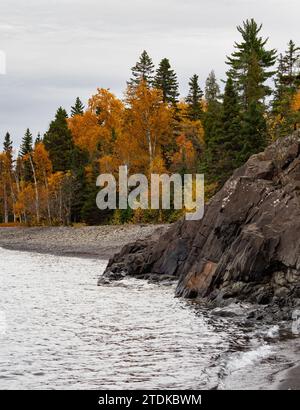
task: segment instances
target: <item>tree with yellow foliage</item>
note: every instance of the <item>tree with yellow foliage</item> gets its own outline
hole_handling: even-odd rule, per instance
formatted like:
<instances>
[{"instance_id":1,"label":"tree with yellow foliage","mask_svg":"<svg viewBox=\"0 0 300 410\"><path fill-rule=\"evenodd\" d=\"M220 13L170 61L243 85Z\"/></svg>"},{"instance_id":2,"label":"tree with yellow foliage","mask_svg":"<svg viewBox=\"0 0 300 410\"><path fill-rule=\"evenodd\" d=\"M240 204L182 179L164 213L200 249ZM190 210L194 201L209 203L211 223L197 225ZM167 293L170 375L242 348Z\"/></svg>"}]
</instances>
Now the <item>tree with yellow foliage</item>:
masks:
<instances>
[{"instance_id":1,"label":"tree with yellow foliage","mask_svg":"<svg viewBox=\"0 0 300 410\"><path fill-rule=\"evenodd\" d=\"M95 113L89 110L80 115L75 115L68 119L68 126L71 131L74 144L82 150L88 151L90 159L96 156L98 146L101 136L101 131L98 119Z\"/></svg>"},{"instance_id":2,"label":"tree with yellow foliage","mask_svg":"<svg viewBox=\"0 0 300 410\"><path fill-rule=\"evenodd\" d=\"M89 110L96 116L98 124L100 128L99 139L99 149L102 154L108 154L112 153L114 144L119 135L122 133L123 124L124 104L113 94L109 90L101 88L101 89L98 88L97 92L89 101Z\"/></svg>"},{"instance_id":3,"label":"tree with yellow foliage","mask_svg":"<svg viewBox=\"0 0 300 410\"><path fill-rule=\"evenodd\" d=\"M126 111L124 127L128 139L132 139L136 141L136 152L131 153L140 157L141 169L145 172L152 172L155 158L161 156L161 150L163 145L168 143L172 135L172 119L171 112L167 105L162 102L162 90L154 89L148 87L146 81L141 81L139 85L133 89L129 86L127 90L126 97L127 110Z\"/></svg>"}]
</instances>

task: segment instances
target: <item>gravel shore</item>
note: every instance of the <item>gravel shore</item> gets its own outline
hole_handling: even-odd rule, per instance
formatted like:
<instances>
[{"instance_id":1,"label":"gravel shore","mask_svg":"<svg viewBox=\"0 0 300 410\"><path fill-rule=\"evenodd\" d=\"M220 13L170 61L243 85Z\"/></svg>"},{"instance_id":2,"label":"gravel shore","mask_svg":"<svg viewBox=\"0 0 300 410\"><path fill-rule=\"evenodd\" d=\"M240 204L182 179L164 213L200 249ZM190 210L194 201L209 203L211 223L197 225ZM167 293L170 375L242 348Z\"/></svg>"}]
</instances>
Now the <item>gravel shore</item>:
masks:
<instances>
[{"instance_id":1,"label":"gravel shore","mask_svg":"<svg viewBox=\"0 0 300 410\"><path fill-rule=\"evenodd\" d=\"M156 237L169 226L165 225L132 225L116 226L109 225L105 226L79 227L45 227L23 228L0 228L0 246L7 249L25 251L54 254L59 255L108 259L125 245L131 242L149 237Z\"/></svg>"},{"instance_id":2,"label":"gravel shore","mask_svg":"<svg viewBox=\"0 0 300 410\"><path fill-rule=\"evenodd\" d=\"M23 228L0 228L0 247L13 250L25 251L67 256L94 258L106 260L113 256L113 254L120 251L122 247L128 243L141 239L151 238L155 240L163 232L168 229L169 225L132 225L116 226L109 225L105 226L81 227L45 227ZM300 390L300 365L279 374L279 379L273 389L280 390Z\"/></svg>"}]
</instances>

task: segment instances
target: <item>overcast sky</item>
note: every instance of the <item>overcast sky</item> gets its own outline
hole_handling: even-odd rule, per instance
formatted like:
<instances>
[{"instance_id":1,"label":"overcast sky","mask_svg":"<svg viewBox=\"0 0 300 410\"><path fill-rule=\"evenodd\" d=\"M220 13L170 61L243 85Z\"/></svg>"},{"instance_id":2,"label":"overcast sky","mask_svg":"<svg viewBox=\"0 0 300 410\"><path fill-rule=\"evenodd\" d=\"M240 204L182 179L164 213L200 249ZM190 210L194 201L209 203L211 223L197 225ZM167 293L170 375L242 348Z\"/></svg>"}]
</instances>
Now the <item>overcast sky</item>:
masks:
<instances>
[{"instance_id":1,"label":"overcast sky","mask_svg":"<svg viewBox=\"0 0 300 410\"><path fill-rule=\"evenodd\" d=\"M200 76L202 88L209 72L214 68L218 78L224 78L226 55L231 53L234 41L240 39L235 27L245 19L253 17L264 24L263 34L270 37L269 45L283 51L290 38L300 44L300 0L75 0L1 0L0 15L0 50L5 51L7 62L7 75L0 75L0 141L8 129L17 145L26 128L30 127L35 137L38 132L44 133L57 108L61 105L69 110L76 97L80 96L85 103L98 87L109 88L121 98L127 80L130 76L130 68L134 65L142 51L146 49L156 64L164 57L168 58L178 75L181 93L186 94L188 78L195 72Z\"/></svg>"}]
</instances>

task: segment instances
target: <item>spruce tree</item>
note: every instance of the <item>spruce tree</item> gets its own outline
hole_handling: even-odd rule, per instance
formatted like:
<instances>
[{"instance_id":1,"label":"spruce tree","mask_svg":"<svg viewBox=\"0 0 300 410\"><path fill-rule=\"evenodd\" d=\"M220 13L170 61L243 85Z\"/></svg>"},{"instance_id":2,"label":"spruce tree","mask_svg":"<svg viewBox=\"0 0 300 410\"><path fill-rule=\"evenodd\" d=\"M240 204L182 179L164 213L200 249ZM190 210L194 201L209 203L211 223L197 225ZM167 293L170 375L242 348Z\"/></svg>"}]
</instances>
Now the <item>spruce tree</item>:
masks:
<instances>
[{"instance_id":1,"label":"spruce tree","mask_svg":"<svg viewBox=\"0 0 300 410\"><path fill-rule=\"evenodd\" d=\"M242 26L238 26L237 29L242 36L242 42L235 44L235 50L232 55L228 58L227 63L230 67L228 74L236 83L245 109L249 107L252 102L262 101L266 96L271 94L271 88L264 83L276 73L270 70L274 65L276 61L276 49L267 50L266 46L268 39L263 39L260 35L262 25L259 26L254 19L244 21Z\"/></svg>"},{"instance_id":2,"label":"spruce tree","mask_svg":"<svg viewBox=\"0 0 300 410\"><path fill-rule=\"evenodd\" d=\"M52 163L54 172L60 171L64 172L71 169L71 165L73 149L74 147L71 133L68 127L67 120L68 116L66 111L61 107L57 111L54 120L50 124L49 129L46 133L44 137L44 142L45 146L49 153L50 158Z\"/></svg>"},{"instance_id":3,"label":"spruce tree","mask_svg":"<svg viewBox=\"0 0 300 410\"><path fill-rule=\"evenodd\" d=\"M71 208L71 218L72 222L81 222L82 218L81 212L87 198L87 188L86 171L86 167L88 164L89 156L87 151L83 150L76 146L75 146L73 151L72 158L72 162L71 169L74 182L73 185L73 198Z\"/></svg>"},{"instance_id":4,"label":"spruce tree","mask_svg":"<svg viewBox=\"0 0 300 410\"><path fill-rule=\"evenodd\" d=\"M143 79L150 86L154 85L153 84L154 76L154 65L151 58L150 57L146 51L144 50L141 55L139 60L133 68L132 66L132 77L128 83L130 86L134 86L138 85Z\"/></svg>"},{"instance_id":5,"label":"spruce tree","mask_svg":"<svg viewBox=\"0 0 300 410\"><path fill-rule=\"evenodd\" d=\"M96 186L96 181L99 174L99 164L96 160L92 165L92 176L87 183L86 188L86 192L85 201L82 208L81 213L82 220L89 225L94 225L107 224L113 216L114 211L109 209L105 210L99 210L96 203L96 198L100 188Z\"/></svg>"},{"instance_id":6,"label":"spruce tree","mask_svg":"<svg viewBox=\"0 0 300 410\"><path fill-rule=\"evenodd\" d=\"M211 102L217 102L220 96L220 88L217 82L216 76L214 71L211 71L206 81L205 90L205 99L208 104Z\"/></svg>"},{"instance_id":7,"label":"spruce tree","mask_svg":"<svg viewBox=\"0 0 300 410\"><path fill-rule=\"evenodd\" d=\"M290 40L287 51L279 56L277 73L275 80L275 89L272 107L273 114L275 118L274 123L274 133L275 138L285 135L293 131L295 122L295 116L291 106L293 98L300 85L300 48L296 46L294 42Z\"/></svg>"},{"instance_id":8,"label":"spruce tree","mask_svg":"<svg viewBox=\"0 0 300 410\"><path fill-rule=\"evenodd\" d=\"M285 71L284 80L287 86L290 87L293 92L296 92L298 87L300 86L300 47L297 47L295 43L291 39L288 44L288 48L283 58L283 62Z\"/></svg>"},{"instance_id":9,"label":"spruce tree","mask_svg":"<svg viewBox=\"0 0 300 410\"><path fill-rule=\"evenodd\" d=\"M19 157L24 160L23 161L23 177L25 181L31 181L33 176L32 173L32 169L30 161L26 156L32 152L33 148L33 138L31 133L29 129L27 129L22 140L19 153Z\"/></svg>"},{"instance_id":10,"label":"spruce tree","mask_svg":"<svg viewBox=\"0 0 300 410\"><path fill-rule=\"evenodd\" d=\"M38 132L37 136L34 143L35 146L40 143L42 142L42 140L40 132Z\"/></svg>"},{"instance_id":11,"label":"spruce tree","mask_svg":"<svg viewBox=\"0 0 300 410\"><path fill-rule=\"evenodd\" d=\"M205 98L207 107L203 122L205 134L205 140L208 147L217 137L220 131L220 124L222 111L221 110L222 106L219 100L220 98L220 88L217 82L216 77L213 70L209 75L206 81L205 94Z\"/></svg>"},{"instance_id":12,"label":"spruce tree","mask_svg":"<svg viewBox=\"0 0 300 410\"><path fill-rule=\"evenodd\" d=\"M219 159L220 179L222 185L232 173L234 169L242 165L240 158L240 153L244 146L244 142L241 133L241 115L238 94L233 81L231 77L229 77L226 82L223 100L222 121L222 135L220 141L220 155Z\"/></svg>"},{"instance_id":13,"label":"spruce tree","mask_svg":"<svg viewBox=\"0 0 300 410\"><path fill-rule=\"evenodd\" d=\"M11 164L13 161L13 153L12 155L13 149L13 143L10 135L8 131L5 135L4 139L3 148L4 153L6 154L10 161Z\"/></svg>"},{"instance_id":14,"label":"spruce tree","mask_svg":"<svg viewBox=\"0 0 300 410\"><path fill-rule=\"evenodd\" d=\"M212 71L207 79L205 91L206 109L203 119L203 123L205 143L205 148L204 155L201 162L201 171L206 174L206 178L209 183L218 180L217 169L217 162L219 158L219 141L222 136L222 105L219 100L220 96L220 89L215 76L215 73Z\"/></svg>"},{"instance_id":15,"label":"spruce tree","mask_svg":"<svg viewBox=\"0 0 300 410\"><path fill-rule=\"evenodd\" d=\"M32 152L33 146L33 138L31 133L29 129L27 127L27 129L22 140L20 148L20 156L22 157L31 152Z\"/></svg>"},{"instance_id":16,"label":"spruce tree","mask_svg":"<svg viewBox=\"0 0 300 410\"><path fill-rule=\"evenodd\" d=\"M163 96L163 102L168 103L174 105L178 102L178 98L179 94L178 87L177 75L171 67L169 60L166 58L162 59L156 72L156 75L154 79L153 86L161 90L162 90Z\"/></svg>"},{"instance_id":17,"label":"spruce tree","mask_svg":"<svg viewBox=\"0 0 300 410\"><path fill-rule=\"evenodd\" d=\"M203 93L199 85L199 79L198 75L194 74L190 79L189 84L189 92L186 101L188 105L187 112L188 118L193 121L196 121L202 119L203 115L202 103Z\"/></svg>"},{"instance_id":18,"label":"spruce tree","mask_svg":"<svg viewBox=\"0 0 300 410\"><path fill-rule=\"evenodd\" d=\"M79 97L77 97L75 102L74 106L71 107L71 116L74 117L76 115L82 115L84 112L84 108L85 108Z\"/></svg>"},{"instance_id":19,"label":"spruce tree","mask_svg":"<svg viewBox=\"0 0 300 410\"><path fill-rule=\"evenodd\" d=\"M247 110L244 112L242 122L241 133L243 144L241 151L238 157L238 160L241 164L248 160L251 155L261 152L266 146L267 142L267 125L265 117L265 113L263 105L252 102L251 103Z\"/></svg>"}]
</instances>

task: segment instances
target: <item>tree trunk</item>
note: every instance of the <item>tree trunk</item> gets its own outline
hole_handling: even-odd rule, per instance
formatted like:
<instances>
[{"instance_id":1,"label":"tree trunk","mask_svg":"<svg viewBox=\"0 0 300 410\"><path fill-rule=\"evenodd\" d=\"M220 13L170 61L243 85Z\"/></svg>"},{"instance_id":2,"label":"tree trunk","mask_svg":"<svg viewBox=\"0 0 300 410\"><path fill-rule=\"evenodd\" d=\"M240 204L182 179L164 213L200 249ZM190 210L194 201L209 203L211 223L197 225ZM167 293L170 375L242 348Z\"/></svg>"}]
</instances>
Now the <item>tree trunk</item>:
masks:
<instances>
[{"instance_id":1,"label":"tree trunk","mask_svg":"<svg viewBox=\"0 0 300 410\"><path fill-rule=\"evenodd\" d=\"M32 170L33 174L35 190L35 194L36 212L37 223L39 224L40 222L40 218L39 201L39 195L37 182L35 168L32 159L31 155L29 153L29 157Z\"/></svg>"},{"instance_id":2,"label":"tree trunk","mask_svg":"<svg viewBox=\"0 0 300 410\"><path fill-rule=\"evenodd\" d=\"M50 207L49 192L48 182L46 173L44 171L44 176L45 184L47 199L47 208L49 224L51 224L51 211Z\"/></svg>"},{"instance_id":3,"label":"tree trunk","mask_svg":"<svg viewBox=\"0 0 300 410\"><path fill-rule=\"evenodd\" d=\"M4 179L3 188L3 199L4 205L3 203L4 209L4 223L6 223L6 225L9 221L8 206L7 189L6 182Z\"/></svg>"}]
</instances>

